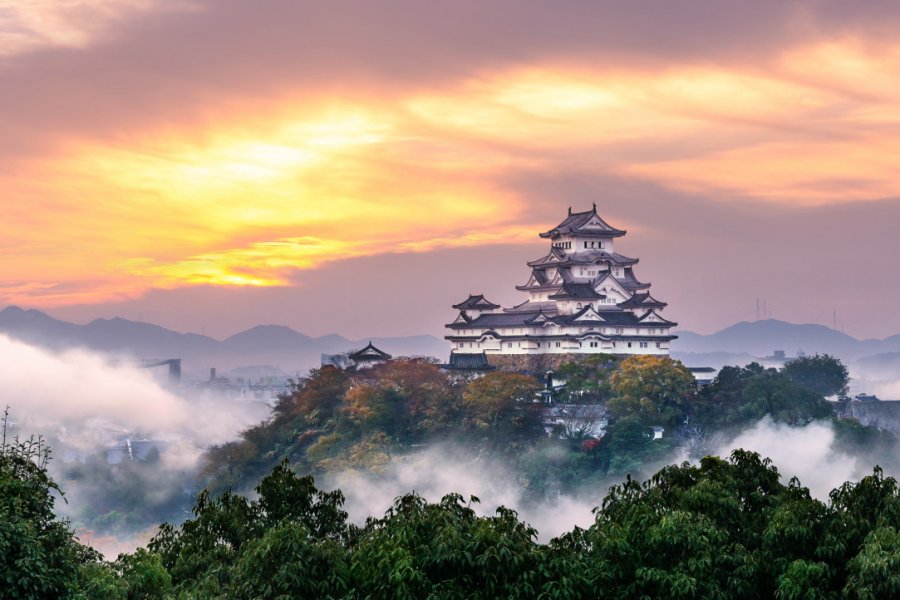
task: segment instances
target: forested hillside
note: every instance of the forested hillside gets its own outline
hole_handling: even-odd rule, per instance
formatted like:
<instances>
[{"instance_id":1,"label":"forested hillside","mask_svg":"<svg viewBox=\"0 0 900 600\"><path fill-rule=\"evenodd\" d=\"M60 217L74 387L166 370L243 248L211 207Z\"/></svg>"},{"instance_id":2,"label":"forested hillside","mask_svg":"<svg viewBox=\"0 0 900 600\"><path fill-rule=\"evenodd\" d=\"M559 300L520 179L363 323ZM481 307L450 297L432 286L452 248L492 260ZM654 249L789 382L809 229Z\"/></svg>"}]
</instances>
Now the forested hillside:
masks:
<instances>
[{"instance_id":1,"label":"forested hillside","mask_svg":"<svg viewBox=\"0 0 900 600\"><path fill-rule=\"evenodd\" d=\"M284 459L300 472L319 476L350 468L374 473L408 454L438 443L464 446L471 454L503 461L523 489L536 498L595 486L630 473L634 477L648 477L678 449L697 459L716 449L716 444L767 416L775 422L798 427L819 419L833 422L839 448L880 458L895 441L892 435L834 417L833 404L823 398L846 393L847 371L839 361L824 355L795 360L779 370L754 365L724 368L712 384L698 389L690 373L678 362L665 357L639 356L622 359L598 354L586 362L566 364L555 377L568 383L554 395L554 403L569 406L568 413L548 424L547 408L537 395L543 384L529 375L496 371L474 379L456 379L432 364L419 360L397 360L358 372L322 367L294 385L291 393L280 399L271 419L245 432L241 440L212 449L208 454L204 481L216 492L228 489L247 490ZM601 435L593 420L609 420Z\"/></svg>"}]
</instances>

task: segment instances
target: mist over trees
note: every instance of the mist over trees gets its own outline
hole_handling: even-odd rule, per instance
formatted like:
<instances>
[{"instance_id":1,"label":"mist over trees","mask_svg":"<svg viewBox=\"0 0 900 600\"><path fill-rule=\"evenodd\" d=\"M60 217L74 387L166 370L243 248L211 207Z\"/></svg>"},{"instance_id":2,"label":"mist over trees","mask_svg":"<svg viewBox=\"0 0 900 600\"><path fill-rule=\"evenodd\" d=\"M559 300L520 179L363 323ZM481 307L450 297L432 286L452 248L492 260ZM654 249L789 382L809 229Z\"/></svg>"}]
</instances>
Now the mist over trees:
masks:
<instances>
[{"instance_id":1,"label":"mist over trees","mask_svg":"<svg viewBox=\"0 0 900 600\"><path fill-rule=\"evenodd\" d=\"M434 504L413 493L398 498L382 518L370 517L362 527L348 523L341 492L318 490L311 476L298 476L283 462L257 485L255 500L227 492L214 499L205 491L197 500L192 517L179 526L164 524L148 547L106 563L78 542L67 524L52 516L55 485L46 474L44 452L33 444L13 444L0 449L0 560L4 560L2 598L361 598L634 598L655 597L678 598L888 598L900 593L900 572L894 566L900 558L900 492L896 481L877 469L858 483L847 483L832 492L827 504L813 498L796 478L782 484L777 468L754 452L736 451L727 460L709 456L697 464L668 465L642 484L630 477L610 489L589 529L575 529L545 544L536 543L536 532L512 510L500 507L493 516L480 516L472 509L479 499L450 494Z\"/></svg>"},{"instance_id":2,"label":"mist over trees","mask_svg":"<svg viewBox=\"0 0 900 600\"><path fill-rule=\"evenodd\" d=\"M453 377L425 360L398 360L356 372L323 366L293 385L267 420L244 431L239 440L209 449L202 477L208 487L198 497L189 518L162 525L147 547L108 562L79 542L68 523L53 516L60 489L46 472L48 455L42 443L4 443L0 461L0 558L8 584L0 598L355 598L434 597L449 598L658 597L787 598L888 597L900 591L900 578L892 566L900 562L900 495L896 481L877 468L861 481L840 486L823 502L795 479L784 480L771 462L750 451L735 450L727 460L708 455L723 436L732 436L763 418L797 428L815 421L831 422L837 448L871 459L890 458L897 445L892 435L837 416L824 394L841 396L846 388L846 369L831 357L808 357L774 370L757 365L724 368L712 383L699 389L683 365L667 358L595 356L583 363L562 366L558 375L569 382L556 399L580 407L568 417L590 421L596 407L605 407L608 421L601 436L593 428L547 422L541 382L526 374L494 372L472 379ZM571 529L546 543L518 512L501 506L495 513L482 511L478 498L452 493L434 503L406 489L382 517L370 514L365 523L348 519L343 492L318 489L313 476L322 481L343 470L378 473L439 442L463 446L476 462L487 456L507 466L507 476L535 502L590 489L598 506L591 526ZM117 476L138 478L142 465L128 463ZM676 451L697 461L669 466Z\"/></svg>"}]
</instances>

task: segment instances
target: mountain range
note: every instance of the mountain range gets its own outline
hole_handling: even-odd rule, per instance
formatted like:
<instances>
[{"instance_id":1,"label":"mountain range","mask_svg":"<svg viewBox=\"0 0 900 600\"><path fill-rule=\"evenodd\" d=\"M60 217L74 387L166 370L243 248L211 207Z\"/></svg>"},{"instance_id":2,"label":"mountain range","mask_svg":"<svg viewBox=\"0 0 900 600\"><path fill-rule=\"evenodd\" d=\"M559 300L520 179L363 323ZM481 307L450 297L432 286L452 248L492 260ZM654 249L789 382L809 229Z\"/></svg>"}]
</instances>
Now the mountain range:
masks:
<instances>
[{"instance_id":1,"label":"mountain range","mask_svg":"<svg viewBox=\"0 0 900 600\"><path fill-rule=\"evenodd\" d=\"M830 354L848 362L867 356L900 351L900 334L881 339L859 340L839 331L817 324L795 324L772 319L749 322L740 322L710 335L703 335L685 331L677 332L679 338L672 343L672 353L701 353L722 352L749 355L757 357L772 356L776 350L784 351L787 356L795 356L802 351L808 354Z\"/></svg>"},{"instance_id":2,"label":"mountain range","mask_svg":"<svg viewBox=\"0 0 900 600\"><path fill-rule=\"evenodd\" d=\"M221 340L198 334L176 332L157 325L118 318L96 320L84 325L63 321L37 310L27 310L12 306L0 311L0 333L31 344L56 350L81 348L121 358L182 358L185 373L201 374L213 366L223 370L252 367L257 371L269 366L288 373L303 372L320 364L321 354L334 354L360 348L370 341L378 347L394 355L429 356L444 360L449 355L449 345L444 340L428 335L351 340L334 334L313 338L282 325L260 325ZM704 335L682 330L672 345L672 356L691 366L721 366L727 364L745 364L753 360L771 356L778 350L783 350L788 358L802 352L808 354L830 354L858 367L886 376L900 372L900 334L881 339L858 340L844 333L817 324L794 324L776 320L737 323L713 334Z\"/></svg>"},{"instance_id":3,"label":"mountain range","mask_svg":"<svg viewBox=\"0 0 900 600\"><path fill-rule=\"evenodd\" d=\"M38 310L26 310L12 306L0 311L0 333L36 346L57 350L80 348L123 359L158 358L181 358L185 373L202 374L212 367L225 370L258 365L271 366L290 374L305 371L320 364L321 354L334 354L361 348L370 341L379 348L394 355L413 356L431 356L446 360L449 350L447 342L433 336L423 335L352 340L333 334L320 337L310 337L285 326L275 325L260 325L221 340L202 335L172 331L157 325L118 318L94 320L84 326L56 319Z\"/></svg>"}]
</instances>

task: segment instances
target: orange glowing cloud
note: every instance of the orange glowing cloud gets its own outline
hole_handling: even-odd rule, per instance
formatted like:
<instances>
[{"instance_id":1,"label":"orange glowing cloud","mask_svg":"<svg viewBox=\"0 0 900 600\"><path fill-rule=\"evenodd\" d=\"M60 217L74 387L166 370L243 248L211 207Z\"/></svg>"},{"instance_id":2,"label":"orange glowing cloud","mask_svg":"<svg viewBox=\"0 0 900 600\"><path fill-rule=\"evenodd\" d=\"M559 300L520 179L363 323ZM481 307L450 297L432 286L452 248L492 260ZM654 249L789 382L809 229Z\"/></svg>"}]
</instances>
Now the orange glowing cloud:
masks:
<instances>
[{"instance_id":1,"label":"orange glowing cloud","mask_svg":"<svg viewBox=\"0 0 900 600\"><path fill-rule=\"evenodd\" d=\"M292 91L223 110L207 123L153 125L104 137L68 136L58 139L52 151L19 161L0 181L15 201L0 226L6 248L15 259L1 268L0 302L54 305L138 294L150 288L190 285L259 286L290 285L293 272L341 259L394 252L425 252L440 248L516 242L531 239L541 225L503 182L509 174L577 171L647 179L665 187L689 189L712 198L739 197L771 202L818 203L897 195L900 144L894 134L900 120L895 87L887 83L900 77L900 46L864 47L849 39L791 49L761 65L686 64L666 67L599 68L576 61L539 62L465 76L460 80L390 95L348 90L337 99L332 91Z\"/></svg>"},{"instance_id":2,"label":"orange glowing cloud","mask_svg":"<svg viewBox=\"0 0 900 600\"><path fill-rule=\"evenodd\" d=\"M212 132L172 132L118 144L72 141L57 156L24 166L18 178L19 194L42 198L38 216L33 205L0 228L13 239L30 217L41 222L18 242L31 245L36 255L5 276L24 282L38 259L44 279L77 282L89 270L93 281L122 282L121 295L130 295L149 288L199 284L237 286L289 285L291 273L333 260L390 252L414 252L443 247L514 241L524 238L523 228L510 228L505 221L516 212L509 198L472 176L453 177L446 164L422 164L416 153L416 140L397 126L391 114L353 108L312 115L283 110L269 119L246 118ZM34 281L0 291L10 302L32 291L31 304L71 303L73 295ZM484 229L471 231L473 222Z\"/></svg>"}]
</instances>

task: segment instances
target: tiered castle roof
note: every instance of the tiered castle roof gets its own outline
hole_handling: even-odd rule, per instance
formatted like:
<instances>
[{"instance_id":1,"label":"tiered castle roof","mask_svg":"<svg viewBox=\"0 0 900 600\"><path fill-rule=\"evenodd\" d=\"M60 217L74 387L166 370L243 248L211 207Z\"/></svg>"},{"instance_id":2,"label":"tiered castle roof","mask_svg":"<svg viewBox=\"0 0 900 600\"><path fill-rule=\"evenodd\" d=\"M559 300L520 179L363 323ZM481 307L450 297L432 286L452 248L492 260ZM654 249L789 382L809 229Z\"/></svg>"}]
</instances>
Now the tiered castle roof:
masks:
<instances>
[{"instance_id":1,"label":"tiered castle roof","mask_svg":"<svg viewBox=\"0 0 900 600\"><path fill-rule=\"evenodd\" d=\"M551 351L550 344L542 345L543 341L552 340L560 351L586 352L588 347L614 351L668 353L668 341L676 338L669 331L678 324L661 317L660 312L668 305L649 294L650 284L639 281L633 267L640 261L615 252L614 243L627 232L611 226L598 216L595 204L590 211L573 213L570 208L567 217L556 227L538 235L551 241L551 248L545 256L527 263L532 271L526 283L515 288L530 295L526 301L509 308L502 308L480 295L473 295L453 307L461 312L454 321L446 326L453 332L446 338L455 344L455 351L485 351L489 353L521 353ZM581 343L592 339L591 344Z\"/></svg>"}]
</instances>

